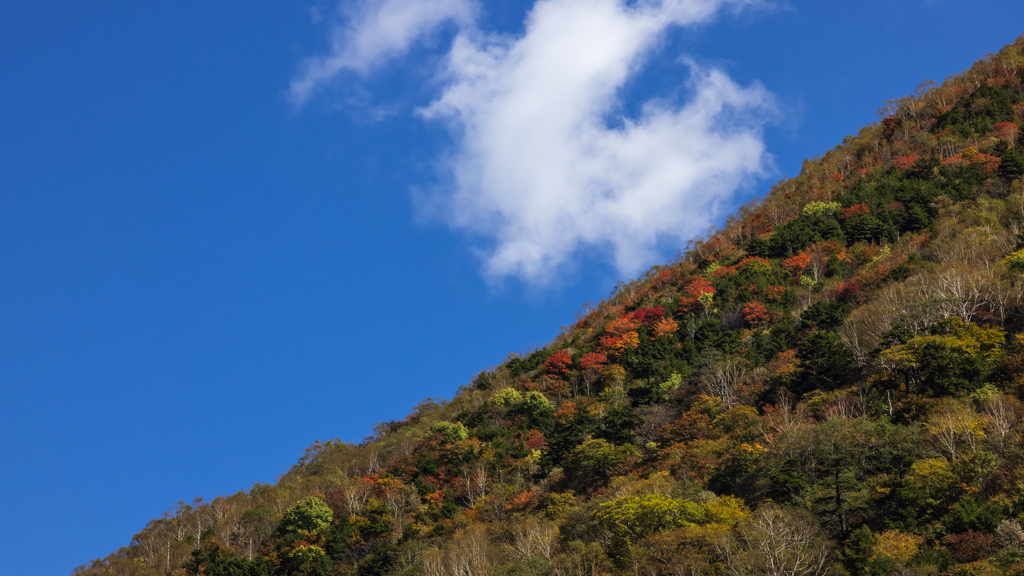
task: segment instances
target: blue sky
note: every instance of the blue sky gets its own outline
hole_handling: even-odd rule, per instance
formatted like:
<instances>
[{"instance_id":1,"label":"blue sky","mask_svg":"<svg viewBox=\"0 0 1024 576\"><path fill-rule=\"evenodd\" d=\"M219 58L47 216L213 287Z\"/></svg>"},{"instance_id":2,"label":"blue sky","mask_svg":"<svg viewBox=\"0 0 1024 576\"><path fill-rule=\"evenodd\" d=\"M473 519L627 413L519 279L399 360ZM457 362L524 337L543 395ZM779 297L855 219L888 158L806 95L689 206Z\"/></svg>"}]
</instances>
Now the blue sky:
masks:
<instances>
[{"instance_id":1,"label":"blue sky","mask_svg":"<svg viewBox=\"0 0 1024 576\"><path fill-rule=\"evenodd\" d=\"M909 94L926 78L939 81L1024 33L1024 6L1019 2L890 1L757 3L686 0L620 5L610 1L505 1L439 0L355 2L69 2L38 0L7 5L0 26L0 435L2 446L0 549L5 574L60 574L126 544L143 525L179 500L233 493L282 474L315 439L360 440L377 421L400 418L423 397L450 396L476 372L555 336L585 301L604 298L618 280L674 254L694 233L859 129L885 100Z\"/></svg>"}]
</instances>

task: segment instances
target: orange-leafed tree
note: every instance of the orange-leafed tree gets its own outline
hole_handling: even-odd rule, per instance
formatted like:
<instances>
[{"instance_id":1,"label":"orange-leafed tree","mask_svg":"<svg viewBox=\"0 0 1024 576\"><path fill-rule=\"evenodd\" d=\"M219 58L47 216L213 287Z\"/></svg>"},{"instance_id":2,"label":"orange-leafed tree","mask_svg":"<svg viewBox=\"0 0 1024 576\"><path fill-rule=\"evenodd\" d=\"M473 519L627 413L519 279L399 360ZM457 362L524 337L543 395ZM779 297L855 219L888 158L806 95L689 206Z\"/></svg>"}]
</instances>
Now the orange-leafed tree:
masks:
<instances>
[{"instance_id":1,"label":"orange-leafed tree","mask_svg":"<svg viewBox=\"0 0 1024 576\"><path fill-rule=\"evenodd\" d=\"M810 264L811 258L807 253L802 253L782 261L782 268L797 278L805 272Z\"/></svg>"},{"instance_id":2,"label":"orange-leafed tree","mask_svg":"<svg viewBox=\"0 0 1024 576\"><path fill-rule=\"evenodd\" d=\"M663 318L654 325L652 340L655 340L665 336L668 336L678 331L679 327L678 323L670 318Z\"/></svg>"},{"instance_id":3,"label":"orange-leafed tree","mask_svg":"<svg viewBox=\"0 0 1024 576\"><path fill-rule=\"evenodd\" d=\"M713 298L717 291L708 279L701 276L693 276L683 290L683 296L680 300L679 311L684 314L701 311L710 308Z\"/></svg>"},{"instance_id":4,"label":"orange-leafed tree","mask_svg":"<svg viewBox=\"0 0 1024 576\"><path fill-rule=\"evenodd\" d=\"M627 350L639 347L639 337L637 331L631 331L621 335L609 335L601 337L599 341L599 349L603 352L610 355L620 355Z\"/></svg>"},{"instance_id":5,"label":"orange-leafed tree","mask_svg":"<svg viewBox=\"0 0 1024 576\"><path fill-rule=\"evenodd\" d=\"M634 331L641 325L640 321L635 318L630 314L626 314L612 321L605 327L605 332L609 335L616 336L620 336Z\"/></svg>"},{"instance_id":6,"label":"orange-leafed tree","mask_svg":"<svg viewBox=\"0 0 1024 576\"><path fill-rule=\"evenodd\" d=\"M870 214L870 207L864 203L858 203L846 208L840 217L842 219L846 219L854 216Z\"/></svg>"}]
</instances>

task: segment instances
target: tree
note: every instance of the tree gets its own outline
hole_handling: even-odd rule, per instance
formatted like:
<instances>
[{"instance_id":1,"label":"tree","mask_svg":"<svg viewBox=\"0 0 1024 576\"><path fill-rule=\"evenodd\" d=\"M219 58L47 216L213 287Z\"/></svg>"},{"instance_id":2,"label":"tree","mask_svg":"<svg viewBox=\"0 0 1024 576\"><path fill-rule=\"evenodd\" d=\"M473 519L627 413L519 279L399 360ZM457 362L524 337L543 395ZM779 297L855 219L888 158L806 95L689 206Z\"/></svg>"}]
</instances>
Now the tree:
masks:
<instances>
[{"instance_id":1,"label":"tree","mask_svg":"<svg viewBox=\"0 0 1024 576\"><path fill-rule=\"evenodd\" d=\"M604 529L611 533L620 546L629 546L641 539L654 533L684 526L694 526L709 522L708 510L696 503L660 494L643 495L624 497L599 505L595 516Z\"/></svg>"},{"instance_id":2,"label":"tree","mask_svg":"<svg viewBox=\"0 0 1024 576\"><path fill-rule=\"evenodd\" d=\"M993 369L1002 356L1005 331L998 327L984 327L977 324L966 324L960 317L949 317L929 327L929 334L914 337L905 342L883 351L879 356L885 366L896 370L904 376L909 388L936 395L972 392L981 385L984 376Z\"/></svg>"},{"instance_id":3,"label":"tree","mask_svg":"<svg viewBox=\"0 0 1024 576\"><path fill-rule=\"evenodd\" d=\"M586 393L589 397L591 393L591 385L599 379L604 368L607 363L607 356L604 354L591 352L583 355L578 362L579 368L579 375L583 382L586 388Z\"/></svg>"},{"instance_id":4,"label":"tree","mask_svg":"<svg viewBox=\"0 0 1024 576\"><path fill-rule=\"evenodd\" d=\"M893 529L882 531L877 537L877 554L891 559L900 570L904 569L916 554L926 539L922 536Z\"/></svg>"},{"instance_id":5,"label":"tree","mask_svg":"<svg viewBox=\"0 0 1024 576\"><path fill-rule=\"evenodd\" d=\"M961 402L954 399L947 399L933 412L926 425L929 435L938 454L951 463L965 453L977 453L985 436L985 424L983 418Z\"/></svg>"},{"instance_id":6,"label":"tree","mask_svg":"<svg viewBox=\"0 0 1024 576\"><path fill-rule=\"evenodd\" d=\"M816 330L806 337L798 347L798 351L803 371L801 391L810 390L816 388L831 389L841 386L845 381L853 376L855 364L852 354L844 345L841 338L834 332L823 330Z\"/></svg>"},{"instance_id":7,"label":"tree","mask_svg":"<svg viewBox=\"0 0 1024 576\"><path fill-rule=\"evenodd\" d=\"M658 339L673 334L679 330L679 326L678 323L670 318L663 318L654 323L653 330L652 339Z\"/></svg>"},{"instance_id":8,"label":"tree","mask_svg":"<svg viewBox=\"0 0 1024 576\"><path fill-rule=\"evenodd\" d=\"M628 315L642 325L650 327L652 326L664 317L665 311L663 307L657 306L658 307L646 308L639 308Z\"/></svg>"},{"instance_id":9,"label":"tree","mask_svg":"<svg viewBox=\"0 0 1024 576\"><path fill-rule=\"evenodd\" d=\"M876 466L872 459L886 457L874 424L865 418L850 420L839 418L831 418L809 430L811 447L810 452L817 467L819 497L816 502L822 514L834 518L836 527L841 534L848 533L848 518L853 514L867 507L867 501L863 483Z\"/></svg>"},{"instance_id":10,"label":"tree","mask_svg":"<svg viewBox=\"0 0 1024 576\"><path fill-rule=\"evenodd\" d=\"M847 571L852 576L867 576L869 572L869 563L872 558L877 540L871 531L867 526L862 526L856 530L852 531L846 545L836 554L836 559Z\"/></svg>"},{"instance_id":11,"label":"tree","mask_svg":"<svg viewBox=\"0 0 1024 576\"><path fill-rule=\"evenodd\" d=\"M736 575L753 573L774 576L822 576L828 572L834 547L811 516L805 513L788 510L773 504L764 504L750 518L739 526L743 547L740 551L719 549L730 573Z\"/></svg>"},{"instance_id":12,"label":"tree","mask_svg":"<svg viewBox=\"0 0 1024 576\"><path fill-rule=\"evenodd\" d=\"M783 261L782 267L793 276L799 278L808 267L810 265L811 257L804 252Z\"/></svg>"},{"instance_id":13,"label":"tree","mask_svg":"<svg viewBox=\"0 0 1024 576\"><path fill-rule=\"evenodd\" d=\"M184 573L189 575L216 576L269 576L268 566L260 559L254 561L248 560L218 546L214 546L211 550L198 549L192 552L193 559L184 566Z\"/></svg>"},{"instance_id":14,"label":"tree","mask_svg":"<svg viewBox=\"0 0 1024 576\"><path fill-rule=\"evenodd\" d=\"M565 377L568 373L572 364L572 360L568 351L564 350L560 350L552 355L545 361L544 366L545 372L550 376L561 378Z\"/></svg>"},{"instance_id":15,"label":"tree","mask_svg":"<svg viewBox=\"0 0 1024 576\"><path fill-rule=\"evenodd\" d=\"M430 432L439 434L444 441L451 444L465 440L469 438L469 432L464 425L460 422L453 423L448 421L438 421L430 427Z\"/></svg>"},{"instance_id":16,"label":"tree","mask_svg":"<svg viewBox=\"0 0 1024 576\"><path fill-rule=\"evenodd\" d=\"M254 550L258 550L263 541L273 533L278 518L276 512L265 506L259 505L245 511L240 517L240 537L248 559L253 559Z\"/></svg>"},{"instance_id":17,"label":"tree","mask_svg":"<svg viewBox=\"0 0 1024 576\"><path fill-rule=\"evenodd\" d=\"M702 276L693 276L682 292L684 294L680 299L679 305L677 309L681 314L695 313L706 319L712 313L714 297L717 291L712 285L710 281Z\"/></svg>"},{"instance_id":18,"label":"tree","mask_svg":"<svg viewBox=\"0 0 1024 576\"><path fill-rule=\"evenodd\" d=\"M1020 553L1024 550L1024 531L1018 521L1014 519L1002 520L994 533L1003 548Z\"/></svg>"},{"instance_id":19,"label":"tree","mask_svg":"<svg viewBox=\"0 0 1024 576\"><path fill-rule=\"evenodd\" d=\"M324 501L317 497L310 497L303 499L285 513L281 520L278 529L282 534L294 534L307 533L313 535L319 534L329 526L333 519L333 513Z\"/></svg>"},{"instance_id":20,"label":"tree","mask_svg":"<svg viewBox=\"0 0 1024 576\"><path fill-rule=\"evenodd\" d=\"M773 316L764 305L758 302L750 302L743 306L742 311L744 319L751 328L756 328L760 325L770 321Z\"/></svg>"},{"instance_id":21,"label":"tree","mask_svg":"<svg viewBox=\"0 0 1024 576\"><path fill-rule=\"evenodd\" d=\"M539 555L549 562L552 558L556 547L558 535L558 529L555 523L548 521L531 518L524 521L515 523L512 527L509 540L506 545L512 557L518 560L525 560L534 555Z\"/></svg>"},{"instance_id":22,"label":"tree","mask_svg":"<svg viewBox=\"0 0 1024 576\"><path fill-rule=\"evenodd\" d=\"M552 416L555 414L555 404L546 398L542 393L535 391L526 392L522 406L526 414L539 428L546 429Z\"/></svg>"},{"instance_id":23,"label":"tree","mask_svg":"<svg viewBox=\"0 0 1024 576\"><path fill-rule=\"evenodd\" d=\"M486 528L480 524L475 524L457 532L451 537L447 546L442 550L431 550L423 555L424 573L428 576L488 576L493 573L494 563L494 555L487 537Z\"/></svg>"},{"instance_id":24,"label":"tree","mask_svg":"<svg viewBox=\"0 0 1024 576\"><path fill-rule=\"evenodd\" d=\"M610 553L621 562L637 544L651 544L643 541L656 534L680 528L693 528L715 524L721 529L717 532L726 532L738 522L747 517L749 513L738 498L709 496L698 502L672 497L666 494L644 494L632 496L624 496L598 506L594 514L596 521L611 537Z\"/></svg>"},{"instance_id":25,"label":"tree","mask_svg":"<svg viewBox=\"0 0 1024 576\"><path fill-rule=\"evenodd\" d=\"M1024 153L1019 146L1007 146L1002 156L1002 161L1000 165L1000 174L1009 179L1014 179L1024 175Z\"/></svg>"},{"instance_id":26,"label":"tree","mask_svg":"<svg viewBox=\"0 0 1024 576\"><path fill-rule=\"evenodd\" d=\"M603 439L593 439L585 442L579 446L567 457L565 469L568 480L576 489L585 490L604 483L612 475L616 473L624 462L638 454L637 449L633 445L616 446Z\"/></svg>"},{"instance_id":27,"label":"tree","mask_svg":"<svg viewBox=\"0 0 1024 576\"><path fill-rule=\"evenodd\" d=\"M738 404L740 388L747 380L749 373L749 369L747 361L741 358L731 357L726 357L702 369L698 377L699 386L702 393L719 398L728 409Z\"/></svg>"},{"instance_id":28,"label":"tree","mask_svg":"<svg viewBox=\"0 0 1024 576\"><path fill-rule=\"evenodd\" d=\"M983 414L985 418L986 441L996 454L1004 454L1012 447L1017 445L1020 437L1018 431L1022 416L1022 407L1020 401L1012 396L997 394L983 402Z\"/></svg>"}]
</instances>

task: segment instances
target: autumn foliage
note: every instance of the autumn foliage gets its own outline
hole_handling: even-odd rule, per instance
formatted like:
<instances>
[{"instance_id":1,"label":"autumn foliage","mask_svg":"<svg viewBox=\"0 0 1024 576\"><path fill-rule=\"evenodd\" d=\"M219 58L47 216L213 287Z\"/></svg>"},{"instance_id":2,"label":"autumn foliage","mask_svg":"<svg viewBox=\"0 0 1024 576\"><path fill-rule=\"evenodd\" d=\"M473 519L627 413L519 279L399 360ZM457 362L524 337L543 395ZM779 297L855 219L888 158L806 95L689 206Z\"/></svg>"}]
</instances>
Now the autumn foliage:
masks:
<instances>
[{"instance_id":1,"label":"autumn foliage","mask_svg":"<svg viewBox=\"0 0 1024 576\"><path fill-rule=\"evenodd\" d=\"M75 572L81 576L237 574L463 574L631 575L714 574L1013 576L1024 573L1024 528L1020 527L1024 465L1024 251L1020 247L1024 154L1017 142L1024 109L1024 38L962 73L886 105L883 119L804 165L799 176L777 183L766 197L752 201L680 257L619 286L606 301L584 307L579 321L540 350L514 355L473 378L452 400L425 400L404 419L379 424L363 442L318 441L278 481L209 502L183 503L141 529L128 546Z\"/></svg>"},{"instance_id":2,"label":"autumn foliage","mask_svg":"<svg viewBox=\"0 0 1024 576\"><path fill-rule=\"evenodd\" d=\"M716 290L709 280L700 276L692 278L683 290L683 296L680 300L678 309L683 312L690 312L703 305L702 298L714 297Z\"/></svg>"},{"instance_id":3,"label":"autumn foliage","mask_svg":"<svg viewBox=\"0 0 1024 576\"><path fill-rule=\"evenodd\" d=\"M560 350L548 358L544 364L544 370L548 375L558 377L564 377L570 370L572 363L571 355L566 350Z\"/></svg>"},{"instance_id":4,"label":"autumn foliage","mask_svg":"<svg viewBox=\"0 0 1024 576\"><path fill-rule=\"evenodd\" d=\"M598 369L604 366L607 362L607 356L604 354L591 352L583 355L580 359L578 363L580 369L583 370L598 368Z\"/></svg>"},{"instance_id":5,"label":"autumn foliage","mask_svg":"<svg viewBox=\"0 0 1024 576\"><path fill-rule=\"evenodd\" d=\"M750 327L755 328L771 320L772 315L768 309L763 304L756 302L752 302L743 306L743 315L746 322Z\"/></svg>"},{"instance_id":6,"label":"autumn foliage","mask_svg":"<svg viewBox=\"0 0 1024 576\"><path fill-rule=\"evenodd\" d=\"M810 256L802 253L787 259L783 261L782 266L784 270L795 276L800 276L808 267L810 263Z\"/></svg>"},{"instance_id":7,"label":"autumn foliage","mask_svg":"<svg viewBox=\"0 0 1024 576\"><path fill-rule=\"evenodd\" d=\"M867 204L859 203L846 208L841 216L842 219L846 219L855 216L861 215L865 215L870 213L870 209Z\"/></svg>"},{"instance_id":8,"label":"autumn foliage","mask_svg":"<svg viewBox=\"0 0 1024 576\"><path fill-rule=\"evenodd\" d=\"M657 306L658 307L646 308L640 308L630 313L629 317L637 322L641 325L648 326L652 326L664 317L665 311L663 307Z\"/></svg>"}]
</instances>

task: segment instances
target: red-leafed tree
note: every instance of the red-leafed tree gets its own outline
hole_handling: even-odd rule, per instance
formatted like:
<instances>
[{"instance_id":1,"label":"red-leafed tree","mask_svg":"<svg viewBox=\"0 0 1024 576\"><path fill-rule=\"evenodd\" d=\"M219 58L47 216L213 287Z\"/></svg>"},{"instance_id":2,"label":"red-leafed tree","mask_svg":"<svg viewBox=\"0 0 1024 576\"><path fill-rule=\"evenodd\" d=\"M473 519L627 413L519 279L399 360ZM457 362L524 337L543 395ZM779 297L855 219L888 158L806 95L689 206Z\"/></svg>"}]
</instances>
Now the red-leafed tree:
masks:
<instances>
[{"instance_id":1,"label":"red-leafed tree","mask_svg":"<svg viewBox=\"0 0 1024 576\"><path fill-rule=\"evenodd\" d=\"M621 335L610 335L602 336L599 340L599 349L604 353L618 356L629 349L637 348L639 344L639 338L636 331L632 331Z\"/></svg>"},{"instance_id":2,"label":"red-leafed tree","mask_svg":"<svg viewBox=\"0 0 1024 576\"><path fill-rule=\"evenodd\" d=\"M561 378L568 374L572 364L572 360L570 354L565 350L560 350L551 356L545 361L544 366L545 372L550 376Z\"/></svg>"},{"instance_id":3,"label":"red-leafed tree","mask_svg":"<svg viewBox=\"0 0 1024 576\"><path fill-rule=\"evenodd\" d=\"M758 302L751 302L743 306L742 311L746 322L753 328L754 328L763 323L771 320L771 313L764 305Z\"/></svg>"},{"instance_id":4,"label":"red-leafed tree","mask_svg":"<svg viewBox=\"0 0 1024 576\"><path fill-rule=\"evenodd\" d=\"M996 138L1005 142L1011 146L1015 146L1018 135L1018 125L1013 122L1002 122L996 124L993 129L992 135Z\"/></svg>"},{"instance_id":5,"label":"red-leafed tree","mask_svg":"<svg viewBox=\"0 0 1024 576\"><path fill-rule=\"evenodd\" d=\"M898 157L894 159L893 164L897 169L903 170L911 168L921 157L915 155L906 156Z\"/></svg>"},{"instance_id":6,"label":"red-leafed tree","mask_svg":"<svg viewBox=\"0 0 1024 576\"><path fill-rule=\"evenodd\" d=\"M545 440L543 432L534 429L527 432L523 440L526 447L531 450L543 450L547 449L547 444Z\"/></svg>"},{"instance_id":7,"label":"red-leafed tree","mask_svg":"<svg viewBox=\"0 0 1024 576\"><path fill-rule=\"evenodd\" d=\"M578 362L579 370L579 377L585 388L587 396L591 393L591 386L600 379L603 370L607 363L608 359L605 354L597 352L592 352L583 355Z\"/></svg>"},{"instance_id":8,"label":"red-leafed tree","mask_svg":"<svg viewBox=\"0 0 1024 576\"><path fill-rule=\"evenodd\" d=\"M600 353L592 352L583 355L580 359L578 363L580 370L586 370L594 368L598 369L602 368L607 362L607 356Z\"/></svg>"},{"instance_id":9,"label":"red-leafed tree","mask_svg":"<svg viewBox=\"0 0 1024 576\"><path fill-rule=\"evenodd\" d=\"M851 280L841 283L834 289L833 296L836 300L843 301L849 301L854 302L860 300L863 296L863 290L859 283L855 280Z\"/></svg>"},{"instance_id":10,"label":"red-leafed tree","mask_svg":"<svg viewBox=\"0 0 1024 576\"><path fill-rule=\"evenodd\" d=\"M664 317L665 311L663 307L659 306L658 307L648 308L640 308L631 313L629 316L641 324L648 327L652 326Z\"/></svg>"}]
</instances>

